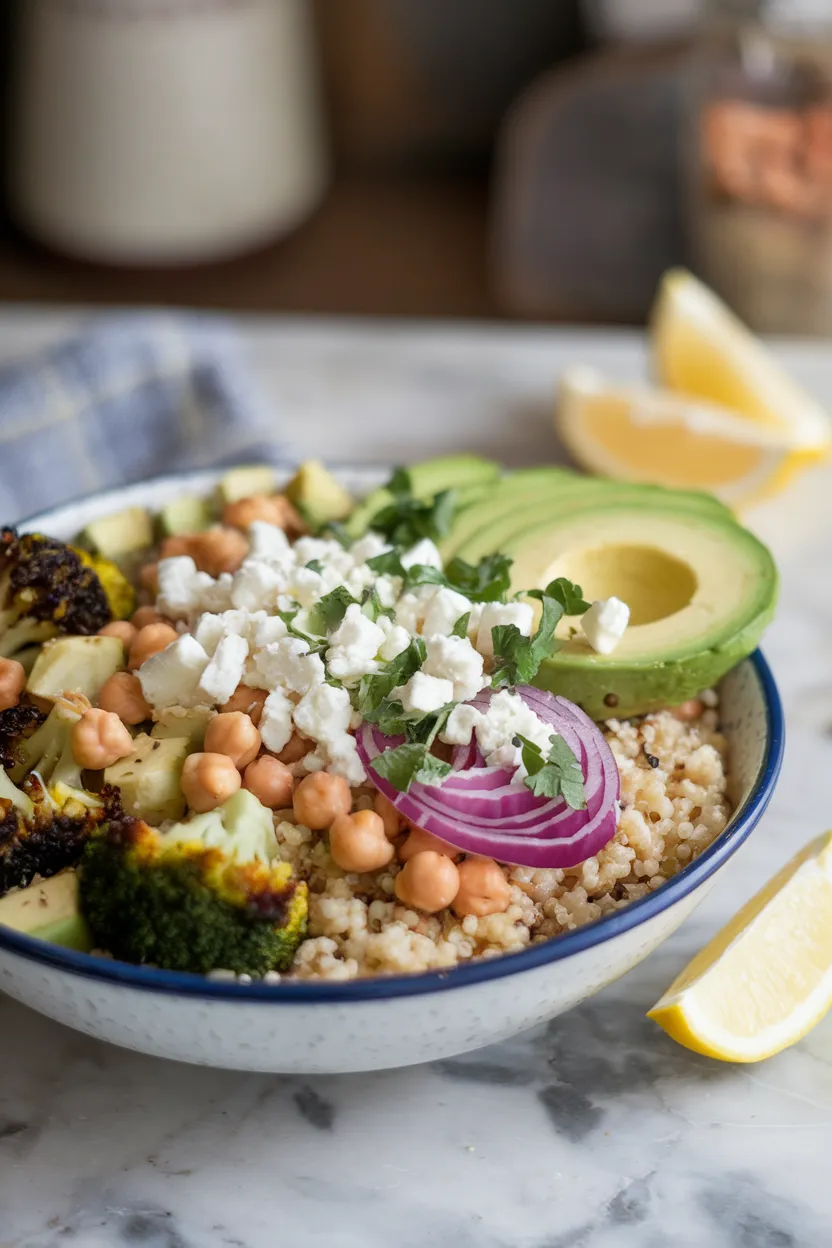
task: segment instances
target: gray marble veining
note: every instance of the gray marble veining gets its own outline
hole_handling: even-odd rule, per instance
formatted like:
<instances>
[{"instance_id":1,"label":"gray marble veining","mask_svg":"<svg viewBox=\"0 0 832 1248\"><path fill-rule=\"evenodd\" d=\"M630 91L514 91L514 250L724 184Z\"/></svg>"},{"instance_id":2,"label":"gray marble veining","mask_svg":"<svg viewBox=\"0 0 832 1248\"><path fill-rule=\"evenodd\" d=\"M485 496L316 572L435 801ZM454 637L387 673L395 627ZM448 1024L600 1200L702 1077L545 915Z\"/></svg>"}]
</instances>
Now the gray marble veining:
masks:
<instances>
[{"instance_id":1,"label":"gray marble veining","mask_svg":"<svg viewBox=\"0 0 832 1248\"><path fill-rule=\"evenodd\" d=\"M799 844L832 823L828 776L832 767L832 588L829 547L832 526L832 471L823 469L749 518L774 549L783 569L783 604L766 646L785 699L791 734L782 781L764 822L690 923L640 968L577 1010L512 1042L431 1066L367 1075L307 1079L238 1074L163 1062L96 1043L0 998L0 1248L222 1248L428 1248L823 1248L832 1242L832 1017L793 1049L755 1068L714 1064L673 1044L644 1017L646 1010L697 947ZM373 458L414 455L454 446L502 453L514 463L557 455L547 416L556 375L565 362L582 358L632 377L643 361L634 336L489 329L259 321L246 329L252 364L275 399L276 421L301 449L348 459ZM9 321L0 314L0 356L64 329L66 318ZM784 353L820 395L832 394L832 366L822 349L795 345Z\"/></svg>"}]
</instances>

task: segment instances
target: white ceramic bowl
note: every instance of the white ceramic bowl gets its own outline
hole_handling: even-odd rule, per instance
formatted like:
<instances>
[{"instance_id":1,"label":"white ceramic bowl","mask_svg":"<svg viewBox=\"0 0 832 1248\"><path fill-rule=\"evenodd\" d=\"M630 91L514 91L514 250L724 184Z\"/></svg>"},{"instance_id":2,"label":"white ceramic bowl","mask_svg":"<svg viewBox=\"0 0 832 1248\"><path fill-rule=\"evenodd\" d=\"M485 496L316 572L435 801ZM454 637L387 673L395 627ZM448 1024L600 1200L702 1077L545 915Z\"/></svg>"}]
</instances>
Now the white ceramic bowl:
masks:
<instances>
[{"instance_id":1,"label":"white ceramic bowl","mask_svg":"<svg viewBox=\"0 0 832 1248\"><path fill-rule=\"evenodd\" d=\"M731 750L733 816L727 829L702 855L658 891L593 924L519 953L466 964L448 971L336 983L241 984L135 966L70 951L0 928L0 989L37 1010L83 1032L129 1048L174 1059L225 1068L312 1074L382 1069L443 1058L502 1040L568 1010L631 969L667 938L706 896L721 868L756 826L770 799L780 769L784 735L782 706L768 666L758 652L731 672L721 684L723 722ZM26 525L65 539L93 519L133 503L156 507L184 493L208 492L220 474L213 472L159 479L63 506L29 520ZM357 489L377 484L377 472L341 473Z\"/></svg>"}]
</instances>

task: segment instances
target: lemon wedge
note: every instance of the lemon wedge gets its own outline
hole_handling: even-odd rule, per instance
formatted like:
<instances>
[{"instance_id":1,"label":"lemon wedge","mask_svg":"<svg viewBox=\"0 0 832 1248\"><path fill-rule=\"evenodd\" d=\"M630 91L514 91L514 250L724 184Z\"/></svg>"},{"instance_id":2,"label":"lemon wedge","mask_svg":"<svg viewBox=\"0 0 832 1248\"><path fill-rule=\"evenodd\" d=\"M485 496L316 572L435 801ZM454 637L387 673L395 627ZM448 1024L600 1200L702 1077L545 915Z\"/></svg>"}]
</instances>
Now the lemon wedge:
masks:
<instances>
[{"instance_id":1,"label":"lemon wedge","mask_svg":"<svg viewBox=\"0 0 832 1248\"><path fill-rule=\"evenodd\" d=\"M832 439L832 425L824 408L794 382L759 339L730 310L715 293L684 269L673 269L663 277L650 318L654 366L659 383L668 389L731 409L758 428L776 434L800 456L809 460L824 456Z\"/></svg>"},{"instance_id":2,"label":"lemon wedge","mask_svg":"<svg viewBox=\"0 0 832 1248\"><path fill-rule=\"evenodd\" d=\"M803 1037L832 1006L832 832L810 843L751 900L679 976L649 1014L674 1040L695 1051L724 1061L753 1062L774 1055Z\"/></svg>"},{"instance_id":3,"label":"lemon wedge","mask_svg":"<svg viewBox=\"0 0 832 1248\"><path fill-rule=\"evenodd\" d=\"M569 368L561 380L555 423L559 436L577 462L590 471L625 482L652 483L678 488L710 491L736 507L778 490L799 466L794 455L775 434L761 429L723 407L667 391L611 383L594 370L584 367Z\"/></svg>"}]
</instances>

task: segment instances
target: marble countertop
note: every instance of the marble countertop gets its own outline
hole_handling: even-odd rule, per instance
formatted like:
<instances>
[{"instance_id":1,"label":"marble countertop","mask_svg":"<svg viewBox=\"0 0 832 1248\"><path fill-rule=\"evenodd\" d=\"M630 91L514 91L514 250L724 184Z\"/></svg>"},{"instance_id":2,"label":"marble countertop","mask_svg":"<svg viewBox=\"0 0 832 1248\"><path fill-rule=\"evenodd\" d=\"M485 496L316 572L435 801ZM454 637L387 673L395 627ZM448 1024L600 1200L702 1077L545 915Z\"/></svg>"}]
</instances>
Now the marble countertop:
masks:
<instances>
[{"instance_id":1,"label":"marble countertop","mask_svg":"<svg viewBox=\"0 0 832 1248\"><path fill-rule=\"evenodd\" d=\"M690 956L796 847L832 823L829 778L832 767L832 470L823 468L748 519L773 547L783 572L783 604L765 645L784 696L790 732L782 781L763 823L691 920L647 962L582 1007L507 1044L435 1065L369 1075L305 1079L212 1071L130 1054L74 1033L0 998L0 1248L124 1248L313 1248L661 1248L822 1248L831 1241L832 1017L793 1049L758 1067L733 1067L710 1062L676 1046L645 1018L645 1011ZM643 347L636 335L395 323L241 320L252 367L275 402L276 426L300 450L351 460L405 459L452 449L478 449L519 465L558 457L549 415L555 378L565 363L579 358L632 378L644 368ZM0 312L0 359L66 331L74 315ZM802 379L828 402L832 399L832 360L826 347L787 343L779 349Z\"/></svg>"}]
</instances>

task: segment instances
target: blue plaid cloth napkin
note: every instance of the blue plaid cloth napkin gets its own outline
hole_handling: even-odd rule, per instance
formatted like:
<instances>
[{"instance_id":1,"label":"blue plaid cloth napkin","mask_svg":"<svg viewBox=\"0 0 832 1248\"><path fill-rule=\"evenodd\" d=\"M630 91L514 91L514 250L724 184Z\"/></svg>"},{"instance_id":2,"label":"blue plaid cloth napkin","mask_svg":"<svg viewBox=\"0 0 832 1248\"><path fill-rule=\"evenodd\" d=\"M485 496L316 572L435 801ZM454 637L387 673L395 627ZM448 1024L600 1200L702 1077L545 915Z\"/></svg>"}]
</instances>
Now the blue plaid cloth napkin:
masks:
<instances>
[{"instance_id":1,"label":"blue plaid cloth napkin","mask_svg":"<svg viewBox=\"0 0 832 1248\"><path fill-rule=\"evenodd\" d=\"M12 523L39 510L96 490L125 484L157 473L238 462L287 462L285 453L274 437L277 422L249 378L232 328L212 317L129 314L94 322L79 336L0 370L0 523Z\"/></svg>"}]
</instances>

